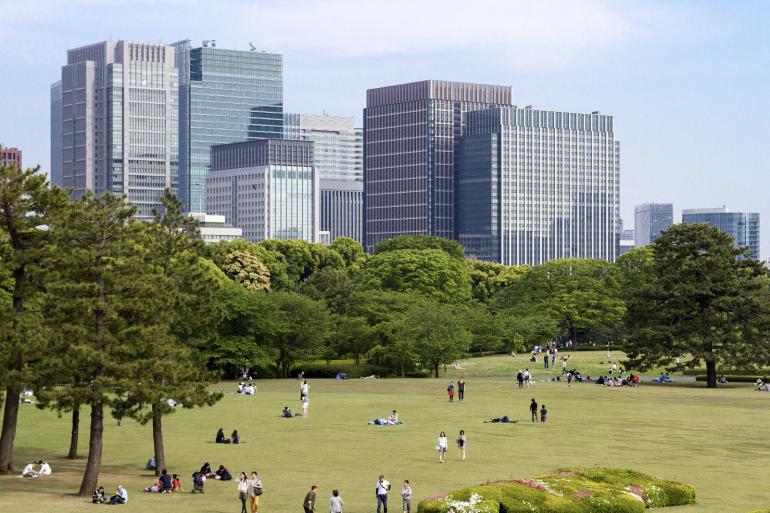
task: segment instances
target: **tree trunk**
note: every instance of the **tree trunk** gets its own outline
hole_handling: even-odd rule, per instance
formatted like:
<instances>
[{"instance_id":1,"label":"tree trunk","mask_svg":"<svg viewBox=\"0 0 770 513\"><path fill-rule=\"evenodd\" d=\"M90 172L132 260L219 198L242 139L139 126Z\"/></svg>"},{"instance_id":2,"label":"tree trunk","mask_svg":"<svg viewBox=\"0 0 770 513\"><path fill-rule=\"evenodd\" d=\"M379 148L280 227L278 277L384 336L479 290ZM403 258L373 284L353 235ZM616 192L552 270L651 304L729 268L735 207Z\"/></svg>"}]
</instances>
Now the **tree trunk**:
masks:
<instances>
[{"instance_id":1,"label":"tree trunk","mask_svg":"<svg viewBox=\"0 0 770 513\"><path fill-rule=\"evenodd\" d=\"M576 331L571 325L568 331L569 333L569 337L571 341L573 346L572 349L576 349L578 345L577 335Z\"/></svg>"},{"instance_id":2,"label":"tree trunk","mask_svg":"<svg viewBox=\"0 0 770 513\"><path fill-rule=\"evenodd\" d=\"M80 416L80 406L78 402L75 402L72 410L71 433L70 445L67 457L69 459L76 459L78 451L79 424Z\"/></svg>"},{"instance_id":3,"label":"tree trunk","mask_svg":"<svg viewBox=\"0 0 770 513\"><path fill-rule=\"evenodd\" d=\"M157 406L153 405L152 409L153 411L152 426L154 450L154 455L156 464L155 475L160 475L161 470L166 468L162 426L162 417Z\"/></svg>"},{"instance_id":4,"label":"tree trunk","mask_svg":"<svg viewBox=\"0 0 770 513\"><path fill-rule=\"evenodd\" d=\"M87 462L79 492L80 497L86 497L91 495L96 488L98 484L103 443L103 423L104 419L103 406L103 402L99 401L91 404L91 413L89 439L89 450Z\"/></svg>"},{"instance_id":5,"label":"tree trunk","mask_svg":"<svg viewBox=\"0 0 770 513\"><path fill-rule=\"evenodd\" d=\"M707 388L717 388L717 384L716 365L715 361L711 360L706 360L707 380Z\"/></svg>"},{"instance_id":6,"label":"tree trunk","mask_svg":"<svg viewBox=\"0 0 770 513\"><path fill-rule=\"evenodd\" d=\"M3 419L2 428L0 432L0 474L5 473L9 473L13 471L13 448L16 431L20 394L16 387L9 385L6 390L6 394Z\"/></svg>"},{"instance_id":7,"label":"tree trunk","mask_svg":"<svg viewBox=\"0 0 770 513\"><path fill-rule=\"evenodd\" d=\"M435 378L439 378L439 374L440 364L439 365L438 363L433 366L434 368L434 376Z\"/></svg>"}]
</instances>

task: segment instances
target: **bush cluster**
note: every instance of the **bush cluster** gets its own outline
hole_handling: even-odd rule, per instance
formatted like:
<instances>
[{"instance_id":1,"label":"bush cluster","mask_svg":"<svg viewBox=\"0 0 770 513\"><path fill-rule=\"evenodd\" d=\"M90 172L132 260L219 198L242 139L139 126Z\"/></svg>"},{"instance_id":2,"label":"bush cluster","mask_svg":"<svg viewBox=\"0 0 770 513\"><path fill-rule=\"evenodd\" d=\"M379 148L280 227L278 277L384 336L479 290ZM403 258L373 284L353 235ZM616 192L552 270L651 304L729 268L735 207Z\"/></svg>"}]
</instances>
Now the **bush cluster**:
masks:
<instances>
[{"instance_id":1,"label":"bush cluster","mask_svg":"<svg viewBox=\"0 0 770 513\"><path fill-rule=\"evenodd\" d=\"M458 513L640 513L648 508L684 505L695 503L695 490L689 485L657 478L629 470L597 468L562 469L535 479L494 483L470 487L455 491L446 496L427 499L419 504L418 513L446 513L452 505Z\"/></svg>"}]
</instances>

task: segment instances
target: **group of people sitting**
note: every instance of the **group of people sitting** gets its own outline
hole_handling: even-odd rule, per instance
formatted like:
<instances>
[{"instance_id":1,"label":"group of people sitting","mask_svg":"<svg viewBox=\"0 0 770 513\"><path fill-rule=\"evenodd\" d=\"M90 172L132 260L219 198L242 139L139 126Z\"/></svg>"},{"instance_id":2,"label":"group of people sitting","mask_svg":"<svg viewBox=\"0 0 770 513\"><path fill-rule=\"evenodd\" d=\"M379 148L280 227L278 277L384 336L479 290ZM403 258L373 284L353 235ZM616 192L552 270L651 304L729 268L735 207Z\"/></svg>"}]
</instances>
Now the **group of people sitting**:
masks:
<instances>
[{"instance_id":1,"label":"group of people sitting","mask_svg":"<svg viewBox=\"0 0 770 513\"><path fill-rule=\"evenodd\" d=\"M627 386L632 387L638 387L640 383L640 376L632 373L625 377L621 378L620 376L601 376L594 381L589 376L586 380L600 385L612 387L623 387Z\"/></svg>"},{"instance_id":2,"label":"group of people sitting","mask_svg":"<svg viewBox=\"0 0 770 513\"><path fill-rule=\"evenodd\" d=\"M228 469L221 464L216 471L212 471L210 464L207 462L202 465L199 471L197 471L192 474L193 482L193 488L192 493L204 493L204 485L208 479L217 479L223 481L227 481L232 480L232 475Z\"/></svg>"},{"instance_id":3,"label":"group of people sitting","mask_svg":"<svg viewBox=\"0 0 770 513\"><path fill-rule=\"evenodd\" d=\"M30 463L25 466L22 473L19 477L31 478L35 478L43 476L48 476L52 474L52 470L50 466L47 462L41 460L39 461ZM34 469L36 465L40 465L38 469Z\"/></svg>"},{"instance_id":4,"label":"group of people sitting","mask_svg":"<svg viewBox=\"0 0 770 513\"><path fill-rule=\"evenodd\" d=\"M92 502L95 504L109 504L113 505L120 504L127 504L128 500L128 492L122 485L118 485L116 491L111 498L107 499L105 491L103 487L99 487L92 495Z\"/></svg>"},{"instance_id":5,"label":"group of people sitting","mask_svg":"<svg viewBox=\"0 0 770 513\"><path fill-rule=\"evenodd\" d=\"M652 380L653 382L662 383L672 383L673 381L667 372L661 372L659 377L656 378Z\"/></svg>"},{"instance_id":6,"label":"group of people sitting","mask_svg":"<svg viewBox=\"0 0 770 513\"><path fill-rule=\"evenodd\" d=\"M770 392L770 379L765 376L765 377L756 380L755 385L755 391L768 392Z\"/></svg>"},{"instance_id":7,"label":"group of people sitting","mask_svg":"<svg viewBox=\"0 0 770 513\"><path fill-rule=\"evenodd\" d=\"M368 422L369 425L399 425L402 423L399 419L398 411L393 409L391 415L387 418L379 418Z\"/></svg>"},{"instance_id":8,"label":"group of people sitting","mask_svg":"<svg viewBox=\"0 0 770 513\"><path fill-rule=\"evenodd\" d=\"M220 429L216 432L215 443L228 444L240 444L241 440L240 436L237 430L233 430L230 438L226 438L222 428L218 428Z\"/></svg>"},{"instance_id":9,"label":"group of people sitting","mask_svg":"<svg viewBox=\"0 0 770 513\"><path fill-rule=\"evenodd\" d=\"M240 382L237 387L236 392L238 394L250 395L254 395L256 391L256 386L251 383Z\"/></svg>"},{"instance_id":10,"label":"group of people sitting","mask_svg":"<svg viewBox=\"0 0 770 513\"><path fill-rule=\"evenodd\" d=\"M177 474L169 475L166 469L163 469L160 475L154 484L145 488L145 492L158 493L162 493L181 492L182 490L181 484Z\"/></svg>"}]
</instances>

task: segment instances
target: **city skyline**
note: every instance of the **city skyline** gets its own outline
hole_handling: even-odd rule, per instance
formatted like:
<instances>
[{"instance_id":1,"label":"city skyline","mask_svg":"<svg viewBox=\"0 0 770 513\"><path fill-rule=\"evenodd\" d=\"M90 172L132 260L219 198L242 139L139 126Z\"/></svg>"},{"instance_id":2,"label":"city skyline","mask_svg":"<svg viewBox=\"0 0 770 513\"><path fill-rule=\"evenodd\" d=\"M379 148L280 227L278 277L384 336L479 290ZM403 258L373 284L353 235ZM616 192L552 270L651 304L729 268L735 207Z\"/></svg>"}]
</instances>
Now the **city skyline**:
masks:
<instances>
[{"instance_id":1,"label":"city skyline","mask_svg":"<svg viewBox=\"0 0 770 513\"><path fill-rule=\"evenodd\" d=\"M126 2L91 3L75 0L65 12L44 1L29 5L1 2L6 19L0 35L14 74L28 79L4 84L0 103L5 118L0 129L0 142L24 150L26 166L38 163L49 170L50 84L56 80L66 50L109 38L170 43L189 37L197 42L205 38L217 39L218 46L248 50L249 40L260 50L284 54L285 109L292 112L322 112L355 117L360 124L366 89L429 78L513 85L514 104L552 110L613 113L618 139L623 142L620 193L621 215L630 225L635 205L650 201L675 203L674 220L680 219L682 207L726 204L735 210L768 213L763 191L770 185L768 157L761 149L770 117L770 104L766 92L770 77L770 52L762 31L770 6L756 2L726 4L683 2L674 6L660 2L555 2L547 6L491 2L467 30L457 2L442 2L448 9L435 9L436 2L423 2L413 7L414 21L402 23L403 2L360 4L340 1L327 5L307 2L304 9L292 9L268 1L253 6L234 2L183 8L174 2L142 3L141 10ZM715 130L712 122L749 108L753 114L740 131ZM761 257L770 255L770 226L763 227ZM448 39L436 37L437 26L444 24L454 36ZM416 22L433 13L441 19L426 27ZM264 22L255 40L252 20L257 13ZM324 26L332 37L319 38L310 25ZM362 23L377 11L377 27ZM571 20L581 18L581 30ZM100 22L109 13L110 25ZM45 32L44 41L33 36Z\"/></svg>"}]
</instances>

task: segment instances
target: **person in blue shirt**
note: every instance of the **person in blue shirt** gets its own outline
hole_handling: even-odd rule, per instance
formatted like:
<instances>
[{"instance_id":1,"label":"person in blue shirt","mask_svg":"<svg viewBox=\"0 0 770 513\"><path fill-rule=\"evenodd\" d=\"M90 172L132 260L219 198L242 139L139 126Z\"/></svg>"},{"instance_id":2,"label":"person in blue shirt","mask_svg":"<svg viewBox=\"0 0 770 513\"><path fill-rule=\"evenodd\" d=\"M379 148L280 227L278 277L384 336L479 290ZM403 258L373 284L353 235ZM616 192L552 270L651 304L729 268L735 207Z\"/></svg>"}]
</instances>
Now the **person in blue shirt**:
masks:
<instances>
[{"instance_id":1,"label":"person in blue shirt","mask_svg":"<svg viewBox=\"0 0 770 513\"><path fill-rule=\"evenodd\" d=\"M122 485L118 485L115 495L112 496L108 504L116 505L114 504L127 504L128 498L128 493L126 489Z\"/></svg>"}]
</instances>

